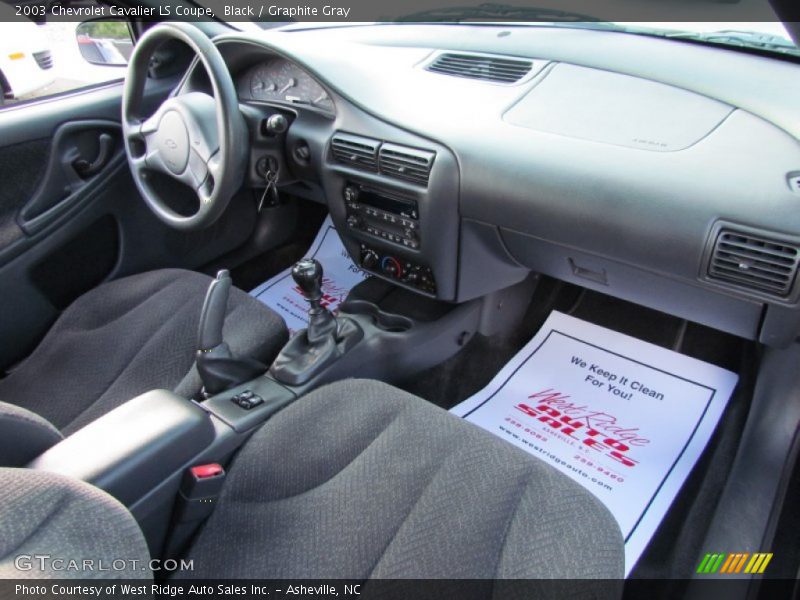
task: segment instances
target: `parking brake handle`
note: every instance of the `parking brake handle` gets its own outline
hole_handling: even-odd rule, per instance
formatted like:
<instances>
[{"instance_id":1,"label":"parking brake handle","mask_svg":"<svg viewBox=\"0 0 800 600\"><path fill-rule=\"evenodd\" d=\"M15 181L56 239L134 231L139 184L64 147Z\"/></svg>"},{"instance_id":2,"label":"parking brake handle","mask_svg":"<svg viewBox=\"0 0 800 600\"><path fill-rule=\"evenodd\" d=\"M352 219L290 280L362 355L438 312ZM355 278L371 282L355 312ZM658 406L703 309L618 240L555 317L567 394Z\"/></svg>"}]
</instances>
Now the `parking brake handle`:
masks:
<instances>
[{"instance_id":1,"label":"parking brake handle","mask_svg":"<svg viewBox=\"0 0 800 600\"><path fill-rule=\"evenodd\" d=\"M223 337L223 329L227 308L228 299L232 283L228 270L221 270L209 286L202 309L199 324L196 360L197 369L203 383L203 390L206 395L213 395L240 384L249 381L266 372L267 367L255 359L234 357Z\"/></svg>"},{"instance_id":2,"label":"parking brake handle","mask_svg":"<svg viewBox=\"0 0 800 600\"><path fill-rule=\"evenodd\" d=\"M220 270L215 278L211 283L207 291L200 318L198 335L199 351L209 350L223 343L223 327L232 280L227 270Z\"/></svg>"}]
</instances>

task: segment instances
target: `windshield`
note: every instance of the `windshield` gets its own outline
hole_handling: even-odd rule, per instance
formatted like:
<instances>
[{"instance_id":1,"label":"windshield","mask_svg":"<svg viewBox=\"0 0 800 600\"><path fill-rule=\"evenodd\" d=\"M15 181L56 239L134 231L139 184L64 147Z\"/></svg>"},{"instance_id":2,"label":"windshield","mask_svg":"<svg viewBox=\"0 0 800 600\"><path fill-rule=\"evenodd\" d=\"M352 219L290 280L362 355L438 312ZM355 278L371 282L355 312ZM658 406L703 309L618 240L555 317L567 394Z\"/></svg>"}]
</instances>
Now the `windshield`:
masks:
<instances>
[{"instance_id":1,"label":"windshield","mask_svg":"<svg viewBox=\"0 0 800 600\"><path fill-rule=\"evenodd\" d=\"M619 22L614 24L630 33L650 34L677 39L686 39L728 46L748 48L795 56L800 56L800 50L792 40L785 26L779 22Z\"/></svg>"},{"instance_id":2,"label":"windshield","mask_svg":"<svg viewBox=\"0 0 800 600\"><path fill-rule=\"evenodd\" d=\"M310 22L301 14L278 15L270 20L255 19L236 22L230 24L240 29L281 28L285 30L403 23L410 24L433 23L483 26L490 25L595 29L640 35L645 35L717 45L737 49L746 49L785 56L800 57L800 50L792 40L784 24L778 21L759 21L735 22L731 21L673 22L607 21L590 15L550 8L489 2L473 5L457 5L419 11L392 18L387 18L379 23L365 21L354 14L354 18L338 21ZM198 0L204 5L214 4L215 0Z\"/></svg>"},{"instance_id":3,"label":"windshield","mask_svg":"<svg viewBox=\"0 0 800 600\"><path fill-rule=\"evenodd\" d=\"M489 25L599 29L631 34L655 36L679 40L688 40L737 49L745 48L762 52L800 57L800 50L792 40L785 26L780 22L611 22L571 20L526 22L522 21L505 21L472 13L465 18L454 18L450 12L437 18L425 17L426 13L416 13L395 21L374 23L345 21L339 22L234 22L229 24L241 30L253 30L279 28L285 30L319 28L347 27L363 25L385 25L398 23L415 24L433 23L483 26Z\"/></svg>"}]
</instances>

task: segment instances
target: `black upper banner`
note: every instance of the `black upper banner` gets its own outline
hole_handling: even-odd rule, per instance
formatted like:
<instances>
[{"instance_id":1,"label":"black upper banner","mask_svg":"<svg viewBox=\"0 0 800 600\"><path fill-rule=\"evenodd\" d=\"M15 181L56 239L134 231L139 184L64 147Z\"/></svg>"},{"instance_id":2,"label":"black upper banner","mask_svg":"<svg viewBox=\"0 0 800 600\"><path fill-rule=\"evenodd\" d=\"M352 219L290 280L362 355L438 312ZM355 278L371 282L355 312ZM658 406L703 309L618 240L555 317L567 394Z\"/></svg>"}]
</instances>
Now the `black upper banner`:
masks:
<instances>
[{"instance_id":1,"label":"black upper banner","mask_svg":"<svg viewBox=\"0 0 800 600\"><path fill-rule=\"evenodd\" d=\"M125 17L147 20L215 20L235 22L337 22L350 23L373 22L574 22L596 21L611 22L715 22L733 24L800 20L800 4L794 0L536 0L500 2L465 0L301 0L296 2L281 0L134 0L127 2L116 0L2 0L0 7L0 21L31 20L58 20L77 21Z\"/></svg>"}]
</instances>

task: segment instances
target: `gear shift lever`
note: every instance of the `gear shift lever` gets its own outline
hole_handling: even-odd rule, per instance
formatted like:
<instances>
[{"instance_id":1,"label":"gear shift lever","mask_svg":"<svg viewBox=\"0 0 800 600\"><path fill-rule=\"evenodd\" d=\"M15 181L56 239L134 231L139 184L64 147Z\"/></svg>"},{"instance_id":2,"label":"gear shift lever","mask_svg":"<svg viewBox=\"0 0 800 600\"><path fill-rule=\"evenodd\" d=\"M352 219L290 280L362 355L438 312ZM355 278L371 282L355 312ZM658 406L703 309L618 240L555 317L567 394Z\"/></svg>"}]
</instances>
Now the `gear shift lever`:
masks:
<instances>
[{"instance_id":1,"label":"gear shift lever","mask_svg":"<svg viewBox=\"0 0 800 600\"><path fill-rule=\"evenodd\" d=\"M321 372L346 352L362 338L363 332L357 324L351 319L333 316L329 310L322 305L322 294L323 271L322 265L316 259L303 259L294 265L291 272L293 279L309 304L309 321L307 329L299 333L289 341L274 362L270 372L277 381L289 385L302 385Z\"/></svg>"},{"instance_id":2,"label":"gear shift lever","mask_svg":"<svg viewBox=\"0 0 800 600\"><path fill-rule=\"evenodd\" d=\"M218 393L263 374L268 368L252 358L235 358L223 338L223 328L232 281L227 270L221 270L209 286L202 309L199 325L198 338L198 348L196 356L196 365L202 381L205 393L211 395Z\"/></svg>"},{"instance_id":3,"label":"gear shift lever","mask_svg":"<svg viewBox=\"0 0 800 600\"><path fill-rule=\"evenodd\" d=\"M320 301L322 297L322 292L323 270L321 263L314 259L304 259L297 262L293 267L291 273L294 280L301 289L306 298L312 306L312 310L321 308Z\"/></svg>"},{"instance_id":4,"label":"gear shift lever","mask_svg":"<svg viewBox=\"0 0 800 600\"><path fill-rule=\"evenodd\" d=\"M313 342L335 333L337 325L334 317L321 303L322 298L323 268L319 261L312 259L303 259L295 264L290 273L310 306L308 313L309 319L307 334L309 341Z\"/></svg>"}]
</instances>

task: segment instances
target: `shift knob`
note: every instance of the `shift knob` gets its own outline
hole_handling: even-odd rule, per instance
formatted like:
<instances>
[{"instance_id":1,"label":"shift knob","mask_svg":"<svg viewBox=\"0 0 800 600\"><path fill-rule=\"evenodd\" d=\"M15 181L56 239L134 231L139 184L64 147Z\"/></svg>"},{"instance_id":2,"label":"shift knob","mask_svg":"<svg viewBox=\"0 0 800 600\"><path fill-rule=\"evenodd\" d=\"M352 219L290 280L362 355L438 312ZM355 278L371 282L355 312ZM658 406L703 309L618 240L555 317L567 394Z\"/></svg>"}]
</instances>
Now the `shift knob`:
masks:
<instances>
[{"instance_id":1,"label":"shift knob","mask_svg":"<svg viewBox=\"0 0 800 600\"><path fill-rule=\"evenodd\" d=\"M316 259L304 259L297 262L292 269L291 275L296 283L312 306L321 300L322 294L323 266Z\"/></svg>"}]
</instances>

